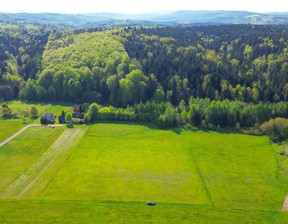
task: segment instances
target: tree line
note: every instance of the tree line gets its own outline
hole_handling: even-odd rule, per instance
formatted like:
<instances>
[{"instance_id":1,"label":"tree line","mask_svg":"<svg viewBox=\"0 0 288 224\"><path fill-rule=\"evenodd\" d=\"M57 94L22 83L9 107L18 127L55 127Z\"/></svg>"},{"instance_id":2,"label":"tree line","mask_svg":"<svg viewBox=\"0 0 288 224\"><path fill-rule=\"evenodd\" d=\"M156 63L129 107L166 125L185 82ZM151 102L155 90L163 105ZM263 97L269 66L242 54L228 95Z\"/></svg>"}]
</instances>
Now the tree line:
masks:
<instances>
[{"instance_id":1,"label":"tree line","mask_svg":"<svg viewBox=\"0 0 288 224\"><path fill-rule=\"evenodd\" d=\"M84 111L85 115L84 119L87 124L99 120L116 120L131 121L152 122L161 127L171 127L177 125L190 124L195 127L204 128L215 130L221 128L229 127L238 130L252 127L257 129L264 123L277 118L288 119L288 102L281 102L266 104L261 103L257 104L249 104L239 101L232 101L227 99L217 101L206 98L195 98L192 96L187 105L183 99L175 108L171 103L164 102L148 101L145 103L140 102L140 103L133 106L127 106L126 108L109 106L109 107L102 106L96 103L91 104L88 108L87 103Z\"/></svg>"}]
</instances>

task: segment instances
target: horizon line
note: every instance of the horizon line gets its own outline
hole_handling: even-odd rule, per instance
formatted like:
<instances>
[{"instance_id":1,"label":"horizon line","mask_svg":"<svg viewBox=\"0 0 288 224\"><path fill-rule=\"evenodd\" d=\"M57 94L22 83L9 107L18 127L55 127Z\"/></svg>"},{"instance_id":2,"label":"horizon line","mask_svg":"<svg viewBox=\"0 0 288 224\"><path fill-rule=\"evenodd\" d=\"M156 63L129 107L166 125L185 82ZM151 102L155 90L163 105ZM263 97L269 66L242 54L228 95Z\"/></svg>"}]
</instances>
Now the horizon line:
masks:
<instances>
[{"instance_id":1,"label":"horizon line","mask_svg":"<svg viewBox=\"0 0 288 224\"><path fill-rule=\"evenodd\" d=\"M262 14L281 13L288 13L288 11L259 11L239 10L235 10L217 9L213 10L209 9L205 10L206 9L200 10L194 10L180 9L178 10L159 10L143 12L136 13L120 12L97 11L93 12L81 12L77 13L67 12L45 11L17 11L3 10L5 11L0 10L0 13L15 14L55 14L70 15L74 15L93 14L102 14L100 13L107 14L113 14L132 15L136 15L155 14L161 14L177 12L182 11L201 12L214 12L218 11L229 12L242 12L257 13Z\"/></svg>"}]
</instances>

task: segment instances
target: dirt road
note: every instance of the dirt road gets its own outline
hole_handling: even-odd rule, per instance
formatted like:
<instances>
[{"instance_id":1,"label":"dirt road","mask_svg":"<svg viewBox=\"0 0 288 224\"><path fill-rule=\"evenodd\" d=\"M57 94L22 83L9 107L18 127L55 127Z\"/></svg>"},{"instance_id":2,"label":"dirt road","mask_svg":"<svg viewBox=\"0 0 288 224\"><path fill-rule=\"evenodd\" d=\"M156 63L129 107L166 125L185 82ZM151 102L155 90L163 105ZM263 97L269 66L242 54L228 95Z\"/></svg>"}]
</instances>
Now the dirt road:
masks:
<instances>
[{"instance_id":1,"label":"dirt road","mask_svg":"<svg viewBox=\"0 0 288 224\"><path fill-rule=\"evenodd\" d=\"M41 126L41 124L31 124L33 125L28 125L24 127L14 134L2 142L0 143L0 147L1 147L11 140L17 136L25 130L30 127L39 126ZM64 126L61 124L59 125L53 125L55 126ZM51 126L52 126L52 125L48 125Z\"/></svg>"}]
</instances>

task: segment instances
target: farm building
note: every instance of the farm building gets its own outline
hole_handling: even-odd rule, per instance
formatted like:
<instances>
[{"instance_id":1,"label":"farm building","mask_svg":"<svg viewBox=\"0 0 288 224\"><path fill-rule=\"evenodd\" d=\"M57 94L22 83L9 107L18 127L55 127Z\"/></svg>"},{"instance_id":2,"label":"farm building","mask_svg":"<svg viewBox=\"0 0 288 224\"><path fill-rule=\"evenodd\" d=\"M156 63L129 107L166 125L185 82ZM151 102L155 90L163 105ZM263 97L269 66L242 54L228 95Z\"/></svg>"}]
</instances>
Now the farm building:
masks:
<instances>
[{"instance_id":1,"label":"farm building","mask_svg":"<svg viewBox=\"0 0 288 224\"><path fill-rule=\"evenodd\" d=\"M52 113L46 113L42 115L41 118L41 124L45 124L54 123L56 119L56 115Z\"/></svg>"},{"instance_id":2,"label":"farm building","mask_svg":"<svg viewBox=\"0 0 288 224\"><path fill-rule=\"evenodd\" d=\"M83 119L84 118L84 114L82 113L73 113L72 116L72 118L76 118Z\"/></svg>"}]
</instances>

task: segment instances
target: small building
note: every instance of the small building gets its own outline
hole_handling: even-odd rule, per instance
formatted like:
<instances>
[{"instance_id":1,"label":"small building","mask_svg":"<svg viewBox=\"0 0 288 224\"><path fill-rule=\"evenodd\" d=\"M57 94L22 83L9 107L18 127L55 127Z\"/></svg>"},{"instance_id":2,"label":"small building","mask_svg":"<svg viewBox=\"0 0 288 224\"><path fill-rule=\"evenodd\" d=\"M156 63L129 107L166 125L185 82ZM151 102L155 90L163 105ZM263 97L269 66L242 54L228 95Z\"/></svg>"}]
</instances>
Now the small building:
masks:
<instances>
[{"instance_id":1,"label":"small building","mask_svg":"<svg viewBox=\"0 0 288 224\"><path fill-rule=\"evenodd\" d=\"M73 118L83 119L84 118L84 114L82 113L73 113L72 115L72 119Z\"/></svg>"},{"instance_id":2,"label":"small building","mask_svg":"<svg viewBox=\"0 0 288 224\"><path fill-rule=\"evenodd\" d=\"M65 116L58 116L58 120L59 124L64 124L65 122Z\"/></svg>"},{"instance_id":3,"label":"small building","mask_svg":"<svg viewBox=\"0 0 288 224\"><path fill-rule=\"evenodd\" d=\"M46 113L42 115L41 118L41 124L44 124L55 123L56 117L56 115L52 113Z\"/></svg>"}]
</instances>

